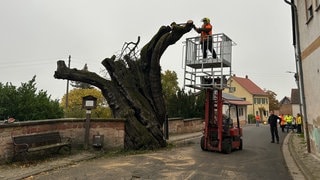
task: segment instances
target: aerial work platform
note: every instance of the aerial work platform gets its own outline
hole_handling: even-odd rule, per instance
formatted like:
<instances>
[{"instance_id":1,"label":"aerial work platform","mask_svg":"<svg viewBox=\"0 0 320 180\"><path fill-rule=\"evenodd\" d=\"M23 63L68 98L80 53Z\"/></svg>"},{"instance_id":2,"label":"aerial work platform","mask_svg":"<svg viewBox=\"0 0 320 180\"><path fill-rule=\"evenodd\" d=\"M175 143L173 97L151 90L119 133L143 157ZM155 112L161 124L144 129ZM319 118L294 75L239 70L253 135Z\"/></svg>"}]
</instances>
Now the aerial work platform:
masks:
<instances>
[{"instance_id":1,"label":"aerial work platform","mask_svg":"<svg viewBox=\"0 0 320 180\"><path fill-rule=\"evenodd\" d=\"M216 58L214 58L208 49L208 56L205 58L203 58L202 50L203 44L200 43L200 37L187 38L185 42L184 57L184 71L185 69L184 78L184 87L187 87L195 89L202 89L210 87L215 88L222 89L227 86L226 81L231 75L232 46L236 44L226 35L222 33L218 34L215 34L210 37L213 49L216 53Z\"/></svg>"},{"instance_id":2,"label":"aerial work platform","mask_svg":"<svg viewBox=\"0 0 320 180\"><path fill-rule=\"evenodd\" d=\"M236 44L225 34L213 34L215 35L205 37L206 42L200 41L200 37L187 38L185 43L184 80L184 86L192 89L196 93L203 91L205 95L204 106L205 113L204 116L204 122L203 135L200 142L201 149L207 151L214 151L223 152L229 154L235 149L242 150L243 145L242 136L242 129L240 126L238 106L227 103L223 97L223 90L227 88L231 88L229 83L228 85L228 80L231 76L231 62L232 46ZM234 122L231 118L231 106L235 106L236 118L236 124L232 123ZM208 50L206 54L203 50L204 47L213 48ZM224 103L228 106L225 110L224 108ZM227 114L223 113L225 112L230 112ZM211 52L209 56L207 54Z\"/></svg>"}]
</instances>

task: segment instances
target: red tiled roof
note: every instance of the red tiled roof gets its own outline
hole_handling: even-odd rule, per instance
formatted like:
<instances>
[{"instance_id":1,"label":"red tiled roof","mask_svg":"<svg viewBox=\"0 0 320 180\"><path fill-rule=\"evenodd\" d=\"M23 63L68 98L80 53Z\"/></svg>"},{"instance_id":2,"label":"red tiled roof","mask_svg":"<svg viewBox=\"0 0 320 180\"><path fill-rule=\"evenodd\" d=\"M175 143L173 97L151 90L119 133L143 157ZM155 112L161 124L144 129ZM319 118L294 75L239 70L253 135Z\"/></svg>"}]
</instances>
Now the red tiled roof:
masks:
<instances>
[{"instance_id":1,"label":"red tiled roof","mask_svg":"<svg viewBox=\"0 0 320 180\"><path fill-rule=\"evenodd\" d=\"M261 89L261 88L254 83L248 78L244 78L233 76L232 75L232 79L239 83L239 85L240 85L247 90L250 94L255 95L266 95L268 94Z\"/></svg>"}]
</instances>

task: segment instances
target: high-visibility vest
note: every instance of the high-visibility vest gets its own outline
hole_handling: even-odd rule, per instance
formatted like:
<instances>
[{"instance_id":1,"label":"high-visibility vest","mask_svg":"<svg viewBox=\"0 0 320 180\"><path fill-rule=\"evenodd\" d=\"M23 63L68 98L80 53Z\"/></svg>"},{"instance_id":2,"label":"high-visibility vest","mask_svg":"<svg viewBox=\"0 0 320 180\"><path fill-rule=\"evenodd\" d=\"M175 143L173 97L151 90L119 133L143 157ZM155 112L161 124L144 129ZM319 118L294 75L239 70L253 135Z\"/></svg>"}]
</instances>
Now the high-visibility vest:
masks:
<instances>
[{"instance_id":1,"label":"high-visibility vest","mask_svg":"<svg viewBox=\"0 0 320 180\"><path fill-rule=\"evenodd\" d=\"M289 115L286 115L285 118L284 118L287 123L292 123L293 119L293 117Z\"/></svg>"},{"instance_id":2,"label":"high-visibility vest","mask_svg":"<svg viewBox=\"0 0 320 180\"><path fill-rule=\"evenodd\" d=\"M280 125L285 125L286 123L286 121L285 121L283 116L279 116L281 120Z\"/></svg>"},{"instance_id":3,"label":"high-visibility vest","mask_svg":"<svg viewBox=\"0 0 320 180\"><path fill-rule=\"evenodd\" d=\"M302 120L301 116L297 116L296 120L296 124L300 125L301 123L302 125Z\"/></svg>"},{"instance_id":4,"label":"high-visibility vest","mask_svg":"<svg viewBox=\"0 0 320 180\"><path fill-rule=\"evenodd\" d=\"M210 31L209 32L201 31L201 42L205 42L203 41L207 40L208 37L212 35L212 26L209 22L208 24L203 24L202 27L204 29L210 29Z\"/></svg>"}]
</instances>

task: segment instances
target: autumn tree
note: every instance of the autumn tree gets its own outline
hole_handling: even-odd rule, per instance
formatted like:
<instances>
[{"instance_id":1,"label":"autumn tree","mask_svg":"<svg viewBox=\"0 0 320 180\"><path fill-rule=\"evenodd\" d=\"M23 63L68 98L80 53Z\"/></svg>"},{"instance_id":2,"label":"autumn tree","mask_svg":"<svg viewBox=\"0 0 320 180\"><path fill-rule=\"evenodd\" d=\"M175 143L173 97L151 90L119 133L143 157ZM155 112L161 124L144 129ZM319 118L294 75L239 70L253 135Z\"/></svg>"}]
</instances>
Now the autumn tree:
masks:
<instances>
[{"instance_id":1,"label":"autumn tree","mask_svg":"<svg viewBox=\"0 0 320 180\"><path fill-rule=\"evenodd\" d=\"M140 52L137 52L137 47L140 41L140 38L135 42L126 43L122 52L118 57L114 55L110 58L103 59L102 63L111 79L104 78L93 72L86 71L68 68L64 61L58 61L54 77L58 79L65 79L87 83L99 88L106 99L112 111L114 117L121 118L126 118L125 134L124 145L126 149L153 149L166 146L166 142L163 136L162 127L166 117L166 108L162 90L161 79L161 73L160 58L168 47L178 41L183 35L191 30L194 25L192 21L189 21L183 25L178 25L172 22L170 26L162 26L149 42L142 48Z\"/></svg>"},{"instance_id":2,"label":"autumn tree","mask_svg":"<svg viewBox=\"0 0 320 180\"><path fill-rule=\"evenodd\" d=\"M66 96L65 94L61 100L60 105L60 106L64 108L64 111L65 117L72 118L84 118L86 117L86 113L84 109L82 109L82 98L85 96L91 95L97 98L97 106L96 108L92 110L91 117L94 118L110 118L112 117L110 108L109 107L107 103L107 102L102 94L98 89L94 88L88 89L76 88L71 90L68 94L68 105L67 109L65 106Z\"/></svg>"},{"instance_id":3,"label":"autumn tree","mask_svg":"<svg viewBox=\"0 0 320 180\"><path fill-rule=\"evenodd\" d=\"M269 109L270 111L279 110L279 102L276 98L277 94L274 92L270 90L267 90L266 93L268 94L269 102Z\"/></svg>"}]
</instances>

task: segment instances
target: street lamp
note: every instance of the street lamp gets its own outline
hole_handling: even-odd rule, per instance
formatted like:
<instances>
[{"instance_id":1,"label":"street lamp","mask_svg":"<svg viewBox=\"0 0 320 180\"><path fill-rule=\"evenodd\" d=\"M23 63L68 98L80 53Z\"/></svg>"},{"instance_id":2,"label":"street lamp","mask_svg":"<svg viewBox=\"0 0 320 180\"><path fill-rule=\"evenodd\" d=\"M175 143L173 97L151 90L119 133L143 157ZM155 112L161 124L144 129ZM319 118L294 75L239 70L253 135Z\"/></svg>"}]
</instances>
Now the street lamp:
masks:
<instances>
[{"instance_id":1,"label":"street lamp","mask_svg":"<svg viewBox=\"0 0 320 180\"><path fill-rule=\"evenodd\" d=\"M91 109L95 109L96 108L97 100L98 99L93 96L89 95L82 98L83 99L82 104L82 108L85 109L86 109L86 115L85 130L84 145L84 149L88 149L89 139L90 122L91 113Z\"/></svg>"},{"instance_id":2,"label":"street lamp","mask_svg":"<svg viewBox=\"0 0 320 180\"><path fill-rule=\"evenodd\" d=\"M298 73L291 71L286 71L286 73L290 73L294 74L295 81L297 85L297 86L299 90L299 77Z\"/></svg>"}]
</instances>

